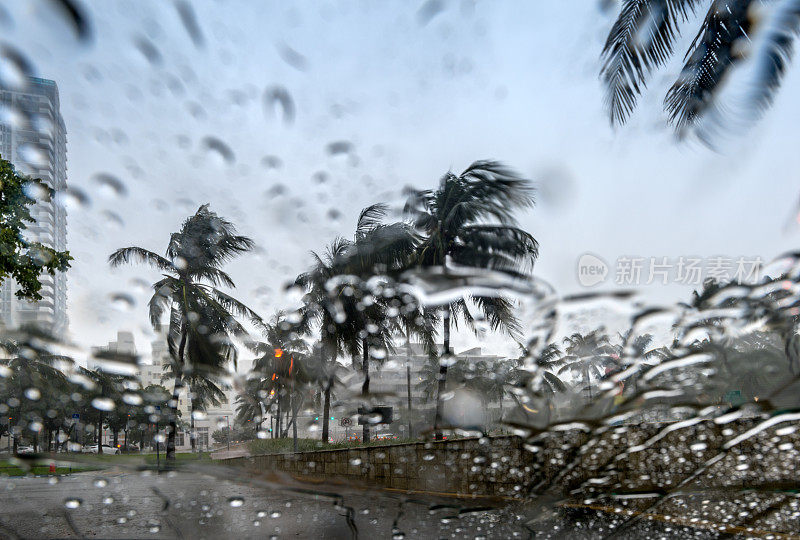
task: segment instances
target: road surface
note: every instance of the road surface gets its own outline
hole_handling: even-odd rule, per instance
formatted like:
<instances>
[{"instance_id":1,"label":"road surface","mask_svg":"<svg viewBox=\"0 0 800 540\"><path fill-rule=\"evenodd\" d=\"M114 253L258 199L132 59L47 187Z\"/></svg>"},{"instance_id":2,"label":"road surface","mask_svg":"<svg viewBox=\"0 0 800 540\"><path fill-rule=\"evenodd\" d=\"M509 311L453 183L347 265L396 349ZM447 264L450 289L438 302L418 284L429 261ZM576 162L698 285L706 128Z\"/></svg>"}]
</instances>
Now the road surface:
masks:
<instances>
[{"instance_id":1,"label":"road surface","mask_svg":"<svg viewBox=\"0 0 800 540\"><path fill-rule=\"evenodd\" d=\"M207 467L199 470L156 474L150 471L111 470L65 476L58 479L44 477L0 478L0 537L7 538L312 538L318 539L437 538L606 538L727 538L739 536L766 536L770 531L754 530L751 535L744 529L719 531L707 525L676 522L676 517L657 514L654 519L642 520L616 535L616 527L628 518L616 508L599 505L540 505L536 508L508 504L497 508L487 508L485 503L386 493L369 493L306 485L303 489L241 476L235 471Z\"/></svg>"}]
</instances>

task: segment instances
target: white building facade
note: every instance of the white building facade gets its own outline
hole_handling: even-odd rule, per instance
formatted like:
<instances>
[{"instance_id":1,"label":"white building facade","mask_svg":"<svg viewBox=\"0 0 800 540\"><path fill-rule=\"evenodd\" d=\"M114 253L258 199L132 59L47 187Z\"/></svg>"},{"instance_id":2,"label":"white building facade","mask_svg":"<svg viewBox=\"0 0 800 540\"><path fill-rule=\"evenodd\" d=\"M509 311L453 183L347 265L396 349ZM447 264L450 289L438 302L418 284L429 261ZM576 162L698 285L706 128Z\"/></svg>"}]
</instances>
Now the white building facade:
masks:
<instances>
[{"instance_id":1,"label":"white building facade","mask_svg":"<svg viewBox=\"0 0 800 540\"><path fill-rule=\"evenodd\" d=\"M0 88L0 156L12 163L19 172L39 179L58 194L64 192L67 186L66 127L61 114L58 87L54 81L29 77L21 87L12 90ZM0 319L7 328L15 328L27 324L34 324L62 338L67 330L67 277L65 272L56 272L55 277L45 273L41 278L43 299L37 303L16 298L17 284L7 278L0 287ZM66 229L67 221L66 210L58 195L47 200L39 200L30 210L36 223L28 225L26 236L29 240L39 242L58 251L66 250L67 243Z\"/></svg>"}]
</instances>

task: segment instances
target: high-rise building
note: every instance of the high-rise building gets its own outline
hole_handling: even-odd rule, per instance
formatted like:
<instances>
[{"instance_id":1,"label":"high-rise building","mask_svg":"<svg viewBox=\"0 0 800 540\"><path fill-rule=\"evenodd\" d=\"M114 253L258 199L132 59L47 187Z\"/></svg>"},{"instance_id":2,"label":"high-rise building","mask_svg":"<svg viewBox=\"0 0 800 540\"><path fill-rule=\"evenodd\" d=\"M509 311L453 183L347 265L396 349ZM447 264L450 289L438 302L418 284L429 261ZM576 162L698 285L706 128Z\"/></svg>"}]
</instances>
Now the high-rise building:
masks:
<instances>
[{"instance_id":1,"label":"high-rise building","mask_svg":"<svg viewBox=\"0 0 800 540\"><path fill-rule=\"evenodd\" d=\"M67 182L66 127L61 114L58 87L54 81L29 77L21 87L11 89L0 87L0 156L12 163L19 172L38 179L58 193L65 191ZM11 328L32 323L62 337L67 331L67 277L65 272L56 272L55 277L45 273L41 276L43 300L36 302L16 298L17 284L8 278L0 287L0 319L5 326ZM66 250L66 210L57 197L52 197L48 200L39 200L30 210L35 223L29 225L25 235L29 240L39 242L58 251Z\"/></svg>"}]
</instances>

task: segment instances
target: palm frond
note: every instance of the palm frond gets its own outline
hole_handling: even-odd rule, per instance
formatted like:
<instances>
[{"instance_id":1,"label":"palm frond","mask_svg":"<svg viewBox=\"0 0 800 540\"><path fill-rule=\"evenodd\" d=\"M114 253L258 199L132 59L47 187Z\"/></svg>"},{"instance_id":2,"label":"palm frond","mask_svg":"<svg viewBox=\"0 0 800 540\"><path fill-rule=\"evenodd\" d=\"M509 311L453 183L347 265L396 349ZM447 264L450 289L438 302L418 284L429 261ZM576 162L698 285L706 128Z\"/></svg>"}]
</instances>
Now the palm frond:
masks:
<instances>
[{"instance_id":1,"label":"palm frond","mask_svg":"<svg viewBox=\"0 0 800 540\"><path fill-rule=\"evenodd\" d=\"M388 211L388 206L383 203L378 203L367 207L362 210L357 221L356 230L356 238L362 237L372 230L381 225Z\"/></svg>"},{"instance_id":2,"label":"palm frond","mask_svg":"<svg viewBox=\"0 0 800 540\"><path fill-rule=\"evenodd\" d=\"M636 105L637 99L645 85L647 77L652 71L661 66L672 56L674 49L674 42L679 32L679 25L691 15L701 0L624 0L618 17L611 29L601 55L603 64L600 75L606 86L606 104L612 124L624 124Z\"/></svg>"},{"instance_id":3,"label":"palm frond","mask_svg":"<svg viewBox=\"0 0 800 540\"><path fill-rule=\"evenodd\" d=\"M123 248L117 250L110 255L108 261L112 267L116 267L134 262L141 262L152 266L166 272L177 273L178 269L167 259L155 253L140 247L132 246L131 247Z\"/></svg>"},{"instance_id":4,"label":"palm frond","mask_svg":"<svg viewBox=\"0 0 800 540\"><path fill-rule=\"evenodd\" d=\"M791 0L779 7L772 27L765 37L765 42L757 59L756 76L757 83L748 97L749 105L758 115L764 112L772 103L794 52L794 41L800 32L800 0Z\"/></svg>"},{"instance_id":5,"label":"palm frond","mask_svg":"<svg viewBox=\"0 0 800 540\"><path fill-rule=\"evenodd\" d=\"M733 66L741 59L747 43L751 26L750 7L758 0L740 0L733 2L726 0L714 0L698 34L693 41L687 53L687 60L677 80L667 93L665 105L670 121L679 134L697 122L713 103L720 83Z\"/></svg>"}]
</instances>

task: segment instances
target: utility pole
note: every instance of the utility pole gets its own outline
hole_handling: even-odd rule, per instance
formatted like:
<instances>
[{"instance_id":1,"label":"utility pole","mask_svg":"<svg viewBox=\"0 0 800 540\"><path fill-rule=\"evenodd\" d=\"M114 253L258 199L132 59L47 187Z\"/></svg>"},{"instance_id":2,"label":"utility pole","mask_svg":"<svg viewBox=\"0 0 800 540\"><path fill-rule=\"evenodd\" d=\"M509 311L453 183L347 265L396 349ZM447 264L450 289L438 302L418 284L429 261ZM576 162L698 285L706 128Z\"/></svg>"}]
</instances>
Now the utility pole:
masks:
<instances>
[{"instance_id":1,"label":"utility pole","mask_svg":"<svg viewBox=\"0 0 800 540\"><path fill-rule=\"evenodd\" d=\"M230 452L230 433L229 418L226 414L225 419L226 417L227 433L227 451Z\"/></svg>"}]
</instances>

